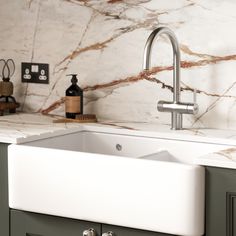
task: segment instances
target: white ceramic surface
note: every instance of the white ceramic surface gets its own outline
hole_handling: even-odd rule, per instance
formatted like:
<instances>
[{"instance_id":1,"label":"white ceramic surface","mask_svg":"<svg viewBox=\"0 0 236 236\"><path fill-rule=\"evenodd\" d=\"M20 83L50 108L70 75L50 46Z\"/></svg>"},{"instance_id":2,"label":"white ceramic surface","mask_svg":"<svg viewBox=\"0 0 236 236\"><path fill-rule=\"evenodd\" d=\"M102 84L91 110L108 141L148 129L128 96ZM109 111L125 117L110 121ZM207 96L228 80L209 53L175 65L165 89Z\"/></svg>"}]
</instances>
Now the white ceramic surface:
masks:
<instances>
[{"instance_id":1,"label":"white ceramic surface","mask_svg":"<svg viewBox=\"0 0 236 236\"><path fill-rule=\"evenodd\" d=\"M202 235L204 231L204 168L193 164L194 159L198 156L222 149L222 145L169 140L154 138L132 136L132 130L129 135L120 135L105 133L82 131L76 133L32 142L22 145L9 145L9 204L11 208L92 221L100 222L180 235Z\"/></svg>"}]
</instances>

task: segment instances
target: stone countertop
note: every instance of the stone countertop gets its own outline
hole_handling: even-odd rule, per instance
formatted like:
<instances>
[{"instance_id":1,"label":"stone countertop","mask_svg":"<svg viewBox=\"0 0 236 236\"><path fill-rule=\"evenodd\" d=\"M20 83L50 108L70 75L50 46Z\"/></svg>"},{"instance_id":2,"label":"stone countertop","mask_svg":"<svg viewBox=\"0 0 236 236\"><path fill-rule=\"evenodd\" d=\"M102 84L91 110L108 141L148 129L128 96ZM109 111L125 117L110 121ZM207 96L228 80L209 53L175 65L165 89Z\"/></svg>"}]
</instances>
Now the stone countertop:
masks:
<instances>
[{"instance_id":1,"label":"stone countertop","mask_svg":"<svg viewBox=\"0 0 236 236\"><path fill-rule=\"evenodd\" d=\"M236 130L203 129L188 129L177 131L170 130L170 126L151 123L137 123L113 121L99 121L98 123L90 124L68 123L53 123L53 120L61 118L62 117L48 116L38 114L19 113L0 117L0 142L19 144L40 139L66 134L84 130L89 130L101 132L106 132L141 136L188 141L209 143L218 144L222 144L222 151L211 153L202 157L197 158L195 163L201 165L214 166L219 167L232 168L236 169Z\"/></svg>"},{"instance_id":2,"label":"stone countertop","mask_svg":"<svg viewBox=\"0 0 236 236\"><path fill-rule=\"evenodd\" d=\"M80 131L81 129L102 131L117 132L121 134L130 134L143 136L164 138L182 140L211 143L227 145L236 145L236 130L205 129L186 129L177 131L171 130L169 125L163 125L155 123L136 122L112 121L100 121L97 123L84 124L76 123L53 123L53 120L59 119L62 117L44 115L37 113L30 114L28 113L16 113L18 114L8 115L0 117L0 142L11 143L17 143L17 144L49 137Z\"/></svg>"},{"instance_id":3,"label":"stone countertop","mask_svg":"<svg viewBox=\"0 0 236 236\"><path fill-rule=\"evenodd\" d=\"M41 114L34 114L18 113L16 114L8 115L0 117L0 142L7 143L11 143L18 144L49 137L56 136L62 134L70 133L73 131L77 131L81 130L81 126L73 123L53 123L53 118L49 116L39 115Z\"/></svg>"},{"instance_id":4,"label":"stone countertop","mask_svg":"<svg viewBox=\"0 0 236 236\"><path fill-rule=\"evenodd\" d=\"M236 147L229 147L231 148L226 148L221 150L217 152L211 153L208 154L195 159L195 164L206 166L218 167L225 168L236 169Z\"/></svg>"}]
</instances>

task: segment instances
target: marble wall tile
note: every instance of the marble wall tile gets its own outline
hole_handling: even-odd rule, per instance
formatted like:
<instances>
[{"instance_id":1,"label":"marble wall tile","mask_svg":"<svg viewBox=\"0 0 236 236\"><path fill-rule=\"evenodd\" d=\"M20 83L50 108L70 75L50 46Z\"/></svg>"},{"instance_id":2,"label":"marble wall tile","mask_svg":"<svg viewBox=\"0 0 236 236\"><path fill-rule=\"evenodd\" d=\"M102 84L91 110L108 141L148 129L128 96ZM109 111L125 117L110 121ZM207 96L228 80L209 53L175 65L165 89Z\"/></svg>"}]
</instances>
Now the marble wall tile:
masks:
<instances>
[{"instance_id":1,"label":"marble wall tile","mask_svg":"<svg viewBox=\"0 0 236 236\"><path fill-rule=\"evenodd\" d=\"M181 50L181 75L182 101L191 102L193 98L193 90L197 90L197 98L200 108L199 112L196 116L184 115L184 127L218 128L235 129L236 125L236 26L236 2L232 0L223 1L217 0L181 0L175 1L147 0L5 0L0 0L0 58L14 58L17 65L16 73L12 79L15 86L14 95L21 104L21 110L28 112L37 112L64 115L64 99L65 89L70 85L70 80L66 75L70 73L79 73L79 83L84 90L85 104L85 113L95 113L101 119L142 122L153 122L170 124L170 114L156 112L156 105L158 100L172 100L172 56L171 45L165 37L161 37L155 45L153 50L152 63L153 67L148 76L143 76L142 67L143 49L147 38L152 30L159 26L166 26L171 28L177 36ZM50 85L24 84L20 82L20 65L22 61L31 62L44 62L50 64Z\"/></svg>"}]
</instances>

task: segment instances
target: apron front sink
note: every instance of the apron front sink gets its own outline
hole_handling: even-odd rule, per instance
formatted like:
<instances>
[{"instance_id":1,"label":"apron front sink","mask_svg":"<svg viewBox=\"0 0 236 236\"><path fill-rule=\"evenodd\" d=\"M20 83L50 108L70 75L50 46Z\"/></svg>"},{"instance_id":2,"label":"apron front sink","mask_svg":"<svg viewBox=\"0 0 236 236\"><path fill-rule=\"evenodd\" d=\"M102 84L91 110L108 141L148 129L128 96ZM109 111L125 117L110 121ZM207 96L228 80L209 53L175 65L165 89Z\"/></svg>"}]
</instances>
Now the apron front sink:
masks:
<instances>
[{"instance_id":1,"label":"apron front sink","mask_svg":"<svg viewBox=\"0 0 236 236\"><path fill-rule=\"evenodd\" d=\"M130 227L178 235L199 236L204 234L204 189L205 175L204 168L193 164L193 160L198 156L222 149L221 145L191 142L127 135L87 131L83 131L75 133L31 142L22 145L9 145L9 207L16 209L65 217Z\"/></svg>"}]
</instances>

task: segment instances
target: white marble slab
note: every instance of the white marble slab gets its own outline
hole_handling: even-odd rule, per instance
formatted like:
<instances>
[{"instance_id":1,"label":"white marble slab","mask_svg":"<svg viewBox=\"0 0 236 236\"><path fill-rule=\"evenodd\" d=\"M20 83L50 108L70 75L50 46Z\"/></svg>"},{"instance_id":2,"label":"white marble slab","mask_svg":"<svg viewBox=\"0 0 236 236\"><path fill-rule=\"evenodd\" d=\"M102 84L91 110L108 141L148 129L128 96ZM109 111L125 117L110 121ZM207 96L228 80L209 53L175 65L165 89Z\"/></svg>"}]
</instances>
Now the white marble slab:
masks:
<instances>
[{"instance_id":1,"label":"white marble slab","mask_svg":"<svg viewBox=\"0 0 236 236\"><path fill-rule=\"evenodd\" d=\"M44 115L36 113L19 113L15 114L0 117L0 142L4 142L3 137L9 136L10 137L14 137L11 142L14 143L18 140L35 136L37 137L46 133L51 133L56 135L60 132L71 132L83 129L96 131L105 131L109 130L111 132L126 134L130 132L137 135L153 137L168 138L205 142L228 145L236 145L236 130L210 129L186 129L175 131L170 129L170 125L162 125L158 123L140 122L130 122L106 120L102 120L100 119L98 123L89 123L85 124L73 123L53 123L54 120L60 119L63 117L57 116Z\"/></svg>"},{"instance_id":2,"label":"white marble slab","mask_svg":"<svg viewBox=\"0 0 236 236\"><path fill-rule=\"evenodd\" d=\"M236 147L233 147L229 148L223 149L217 152L211 153L207 155L195 159L195 163L200 165L217 167L224 168L236 169Z\"/></svg>"},{"instance_id":3,"label":"white marble slab","mask_svg":"<svg viewBox=\"0 0 236 236\"><path fill-rule=\"evenodd\" d=\"M0 142L7 143L21 143L40 139L54 136L61 135L68 133L72 133L81 130L81 126L77 124L71 123L53 123L53 118L49 116L39 115L41 114L35 114L17 113L17 114L2 116L0 118Z\"/></svg>"},{"instance_id":4,"label":"white marble slab","mask_svg":"<svg viewBox=\"0 0 236 236\"><path fill-rule=\"evenodd\" d=\"M85 113L96 113L99 119L120 120L134 122L140 122L147 121L153 123L170 124L170 113L157 113L156 106L158 100L171 100L172 74L170 67L172 63L172 55L170 43L165 38L160 38L154 48L153 63L154 67L149 77L145 79L142 73L142 65L143 49L147 38L151 31L158 26L168 26L174 31L180 43L182 58L182 101L192 102L192 90L197 89L197 99L200 106L199 112L196 116L184 115L184 127L201 128L236 129L236 84L235 79L236 57L236 4L235 0L220 1L212 0L181 0L177 1L145 0L31 0L21 1L17 0L1 0L0 17L0 58L13 58L17 64L16 72L12 79L15 86L14 95L21 104L21 111L49 114L64 115L64 92L70 83L67 74L72 73L79 73L79 83L84 90L85 104ZM50 85L22 84L20 79L21 75L20 62L45 62L50 64Z\"/></svg>"}]
</instances>

